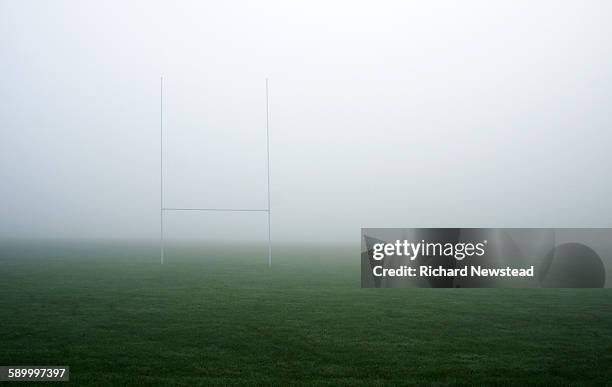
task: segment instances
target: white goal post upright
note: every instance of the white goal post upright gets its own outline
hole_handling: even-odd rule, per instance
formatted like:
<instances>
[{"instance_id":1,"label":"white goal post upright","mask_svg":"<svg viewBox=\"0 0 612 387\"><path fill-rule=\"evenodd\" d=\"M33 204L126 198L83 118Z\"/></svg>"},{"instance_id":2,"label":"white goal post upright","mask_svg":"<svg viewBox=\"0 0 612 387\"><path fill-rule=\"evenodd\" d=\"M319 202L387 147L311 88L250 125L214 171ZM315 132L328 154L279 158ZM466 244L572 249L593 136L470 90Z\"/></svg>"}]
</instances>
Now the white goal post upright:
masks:
<instances>
[{"instance_id":1,"label":"white goal post upright","mask_svg":"<svg viewBox=\"0 0 612 387\"><path fill-rule=\"evenodd\" d=\"M272 262L271 239L271 214L270 191L270 157L269 134L269 103L268 82L268 78L265 79L266 109L266 139L267 161L267 203L268 237L268 266L271 267Z\"/></svg>"},{"instance_id":2,"label":"white goal post upright","mask_svg":"<svg viewBox=\"0 0 612 387\"><path fill-rule=\"evenodd\" d=\"M163 266L164 260L164 221L163 217L164 213L163 202L163 76L160 77L160 261Z\"/></svg>"},{"instance_id":3,"label":"white goal post upright","mask_svg":"<svg viewBox=\"0 0 612 387\"><path fill-rule=\"evenodd\" d=\"M164 265L164 212L169 211L185 211L240 212L263 212L267 213L268 247L268 266L271 267L272 261L271 234L271 219L270 182L270 157L269 134L269 105L268 78L265 79L265 92L266 124L266 144L267 166L267 208L263 209L249 208L188 208L164 207L163 194L163 75L160 78L160 263Z\"/></svg>"}]
</instances>

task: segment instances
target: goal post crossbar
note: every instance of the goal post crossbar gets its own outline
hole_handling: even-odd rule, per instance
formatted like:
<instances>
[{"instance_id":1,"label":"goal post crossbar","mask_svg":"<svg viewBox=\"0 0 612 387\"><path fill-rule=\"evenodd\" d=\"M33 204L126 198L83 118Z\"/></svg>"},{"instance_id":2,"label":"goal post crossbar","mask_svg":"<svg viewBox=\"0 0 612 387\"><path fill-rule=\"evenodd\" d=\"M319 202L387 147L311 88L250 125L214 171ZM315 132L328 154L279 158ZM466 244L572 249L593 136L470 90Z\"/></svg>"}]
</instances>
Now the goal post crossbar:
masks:
<instances>
[{"instance_id":1,"label":"goal post crossbar","mask_svg":"<svg viewBox=\"0 0 612 387\"><path fill-rule=\"evenodd\" d=\"M239 212L269 212L269 209L250 209L216 208L162 208L162 211L216 211Z\"/></svg>"}]
</instances>

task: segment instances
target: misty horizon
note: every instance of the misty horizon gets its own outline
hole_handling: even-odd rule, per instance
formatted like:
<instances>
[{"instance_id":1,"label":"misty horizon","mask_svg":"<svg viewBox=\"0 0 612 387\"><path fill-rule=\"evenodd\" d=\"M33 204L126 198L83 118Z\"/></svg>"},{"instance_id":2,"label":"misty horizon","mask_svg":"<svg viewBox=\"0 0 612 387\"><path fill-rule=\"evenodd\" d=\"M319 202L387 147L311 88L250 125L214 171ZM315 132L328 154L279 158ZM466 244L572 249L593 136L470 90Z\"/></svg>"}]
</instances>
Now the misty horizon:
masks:
<instances>
[{"instance_id":1,"label":"misty horizon","mask_svg":"<svg viewBox=\"0 0 612 387\"><path fill-rule=\"evenodd\" d=\"M160 76L164 76L164 207L266 208L265 78L270 80L271 231L273 243L332 243L358 245L361 227L612 227L610 174L612 53L608 39L612 32L608 19L612 5L604 2L461 2L408 3L396 1L313 4L277 2L185 2L170 8L158 2L0 2L1 51L0 108L1 125L0 160L0 240L29 239L159 240L160 190ZM266 213L167 213L165 222L167 240L195 240L240 243L266 243L267 233Z\"/></svg>"}]
</instances>

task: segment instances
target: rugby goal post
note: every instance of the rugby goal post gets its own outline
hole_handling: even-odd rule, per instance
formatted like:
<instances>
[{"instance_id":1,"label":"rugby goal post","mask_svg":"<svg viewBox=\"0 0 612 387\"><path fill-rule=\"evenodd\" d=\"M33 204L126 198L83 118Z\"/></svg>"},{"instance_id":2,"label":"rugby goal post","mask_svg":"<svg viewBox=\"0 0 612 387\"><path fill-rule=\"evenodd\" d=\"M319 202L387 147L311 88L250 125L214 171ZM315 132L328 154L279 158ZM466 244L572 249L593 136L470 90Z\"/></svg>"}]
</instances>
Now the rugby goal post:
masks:
<instances>
[{"instance_id":1,"label":"rugby goal post","mask_svg":"<svg viewBox=\"0 0 612 387\"><path fill-rule=\"evenodd\" d=\"M164 212L189 211L214 212L263 212L267 214L268 248L268 266L271 267L272 261L271 234L271 213L270 190L270 156L269 133L269 103L268 78L265 79L265 99L266 121L266 142L267 172L267 208L190 208L168 207L164 207L163 164L163 106L164 101L163 94L163 76L160 76L160 264L164 264Z\"/></svg>"}]
</instances>

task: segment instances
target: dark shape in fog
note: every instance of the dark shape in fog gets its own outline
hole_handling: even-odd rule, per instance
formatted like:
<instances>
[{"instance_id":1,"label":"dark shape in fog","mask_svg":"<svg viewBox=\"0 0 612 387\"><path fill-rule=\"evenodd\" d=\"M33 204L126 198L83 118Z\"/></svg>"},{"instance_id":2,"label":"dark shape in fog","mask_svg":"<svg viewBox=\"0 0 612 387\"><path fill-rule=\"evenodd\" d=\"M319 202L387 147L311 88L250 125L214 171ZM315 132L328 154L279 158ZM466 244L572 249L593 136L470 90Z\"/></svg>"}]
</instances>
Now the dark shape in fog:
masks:
<instances>
[{"instance_id":1,"label":"dark shape in fog","mask_svg":"<svg viewBox=\"0 0 612 387\"><path fill-rule=\"evenodd\" d=\"M604 286L605 282L605 271L602 260L594 250L584 244L578 243L566 243L553 248L543 262L540 272L539 279L542 287L551 288L600 288Z\"/></svg>"},{"instance_id":2,"label":"dark shape in fog","mask_svg":"<svg viewBox=\"0 0 612 387\"><path fill-rule=\"evenodd\" d=\"M362 254L362 266L365 259L369 265L369 270L365 271L365 272L370 274L364 277L364 270L362 270L362 283L369 282L369 280L373 279L376 288L381 288L381 278L377 277L372 274L372 269L377 265L377 261L373 257L374 245L378 243L387 243L387 242L365 235L364 234L364 239L366 244L367 252Z\"/></svg>"}]
</instances>

